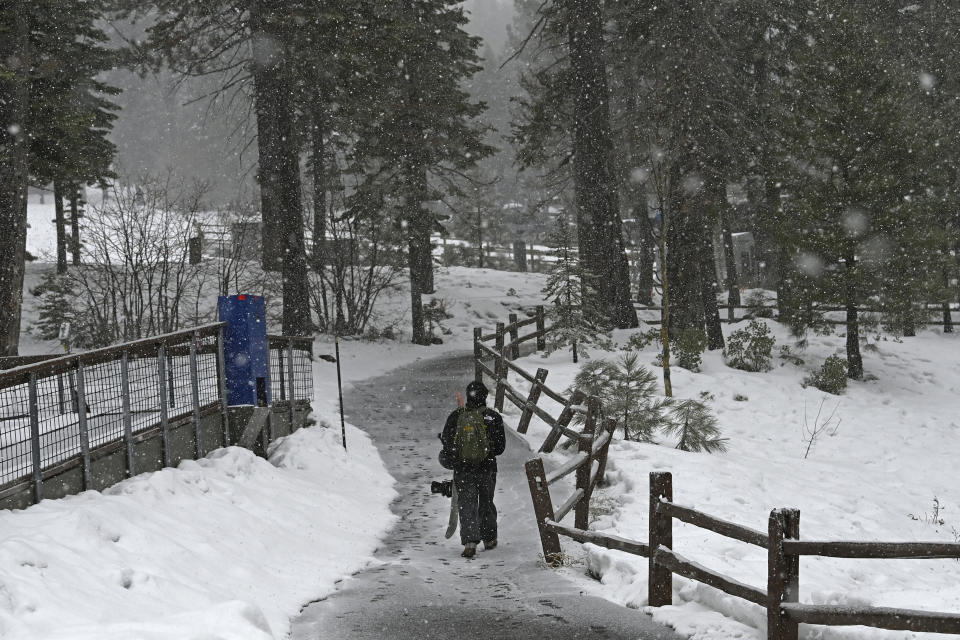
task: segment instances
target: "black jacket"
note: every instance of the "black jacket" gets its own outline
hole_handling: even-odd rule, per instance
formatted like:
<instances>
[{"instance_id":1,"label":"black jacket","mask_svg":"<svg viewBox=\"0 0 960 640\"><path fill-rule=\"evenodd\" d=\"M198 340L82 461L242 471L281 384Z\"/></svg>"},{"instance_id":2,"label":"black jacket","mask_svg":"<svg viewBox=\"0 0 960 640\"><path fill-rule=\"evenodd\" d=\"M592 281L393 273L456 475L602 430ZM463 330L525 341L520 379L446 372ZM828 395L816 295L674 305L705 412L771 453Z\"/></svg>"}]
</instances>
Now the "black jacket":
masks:
<instances>
[{"instance_id":1,"label":"black jacket","mask_svg":"<svg viewBox=\"0 0 960 640\"><path fill-rule=\"evenodd\" d=\"M483 415L490 447L490 451L487 458L480 464L480 468L491 468L496 469L496 456L502 454L505 448L505 437L503 420L500 414L491 408L484 408ZM440 463L444 468L456 470L461 464L458 459L454 443L457 429L458 417L462 409L457 408L448 417L441 435L442 449L439 457Z\"/></svg>"}]
</instances>

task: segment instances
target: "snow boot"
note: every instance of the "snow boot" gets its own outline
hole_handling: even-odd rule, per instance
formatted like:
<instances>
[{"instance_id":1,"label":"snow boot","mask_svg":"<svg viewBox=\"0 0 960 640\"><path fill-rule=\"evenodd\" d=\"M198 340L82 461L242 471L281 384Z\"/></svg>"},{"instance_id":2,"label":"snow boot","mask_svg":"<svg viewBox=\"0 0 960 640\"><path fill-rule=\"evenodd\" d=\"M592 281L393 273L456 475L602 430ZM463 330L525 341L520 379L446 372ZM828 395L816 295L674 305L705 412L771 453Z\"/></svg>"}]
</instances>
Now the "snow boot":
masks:
<instances>
[{"instance_id":1,"label":"snow boot","mask_svg":"<svg viewBox=\"0 0 960 640\"><path fill-rule=\"evenodd\" d=\"M496 548L498 543L497 539L495 539L488 541L484 541L484 549L485 551L492 550Z\"/></svg>"},{"instance_id":2,"label":"snow boot","mask_svg":"<svg viewBox=\"0 0 960 640\"><path fill-rule=\"evenodd\" d=\"M477 545L477 543L473 542L468 542L465 546L461 556L467 558L472 558L475 556Z\"/></svg>"}]
</instances>

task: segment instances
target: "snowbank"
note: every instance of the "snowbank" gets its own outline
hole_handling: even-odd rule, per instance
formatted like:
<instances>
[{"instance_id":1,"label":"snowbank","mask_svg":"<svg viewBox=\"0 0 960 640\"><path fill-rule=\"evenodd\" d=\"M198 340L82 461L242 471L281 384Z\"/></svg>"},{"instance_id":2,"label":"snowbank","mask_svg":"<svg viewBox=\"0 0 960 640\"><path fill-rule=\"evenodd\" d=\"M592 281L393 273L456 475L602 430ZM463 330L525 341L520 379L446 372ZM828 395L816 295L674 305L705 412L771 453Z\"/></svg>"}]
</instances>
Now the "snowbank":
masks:
<instances>
[{"instance_id":1,"label":"snowbank","mask_svg":"<svg viewBox=\"0 0 960 640\"><path fill-rule=\"evenodd\" d=\"M611 485L598 493L607 515L596 514L592 528L639 540L647 539L648 472L672 471L675 501L765 532L771 508L799 507L801 538L822 539L952 542L960 538L960 492L956 470L960 416L957 411L960 388L960 335L943 335L938 328L904 340L872 336L863 356L870 381L852 382L843 396L832 396L800 384L829 354L843 354L843 336L811 336L810 347L799 354L806 362L797 365L774 356L774 371L751 374L726 367L719 353L705 353L701 374L672 368L675 396L697 398L703 390L714 396L710 403L730 444L727 453L710 455L677 451L670 440L655 445L614 441L606 476ZM801 562L800 599L803 603L888 606L960 612L960 563L953 560L853 560L806 558ZM649 610L655 618L694 638L721 640L725 638L764 639L766 614L761 608L684 578L674 577L674 606ZM688 558L741 581L766 588L766 551L675 521L674 549ZM585 556L588 572L601 578L600 594L631 607L646 607L647 560L587 545ZM801 626L801 637L809 640L944 637L873 629ZM548 386L559 391L568 386L576 372L567 354L555 354L546 359L534 355L519 362L529 372L540 366L549 369ZM825 416L836 406L841 423L835 435L821 434L804 460L803 421L812 422L823 398ZM529 440L540 445L548 427L534 419ZM792 343L781 326L769 321L779 346ZM640 360L652 369L656 346L643 350ZM529 387L513 375L510 383L525 391ZM556 416L558 408L543 400L542 404ZM744 325L723 326L726 334ZM941 508L935 518L934 498Z\"/></svg>"},{"instance_id":2,"label":"snowbank","mask_svg":"<svg viewBox=\"0 0 960 640\"><path fill-rule=\"evenodd\" d=\"M159 640L186 638L268 640L285 637L290 619L303 604L331 593L337 580L369 564L380 535L394 521L388 505L395 495L391 479L366 434L350 426L348 455L342 448L338 429L315 427L301 430L275 443L268 462L237 446L216 451L207 458L130 479L100 493L91 491L60 500L47 500L24 511L0 512L0 636L6 639Z\"/></svg>"}]
</instances>

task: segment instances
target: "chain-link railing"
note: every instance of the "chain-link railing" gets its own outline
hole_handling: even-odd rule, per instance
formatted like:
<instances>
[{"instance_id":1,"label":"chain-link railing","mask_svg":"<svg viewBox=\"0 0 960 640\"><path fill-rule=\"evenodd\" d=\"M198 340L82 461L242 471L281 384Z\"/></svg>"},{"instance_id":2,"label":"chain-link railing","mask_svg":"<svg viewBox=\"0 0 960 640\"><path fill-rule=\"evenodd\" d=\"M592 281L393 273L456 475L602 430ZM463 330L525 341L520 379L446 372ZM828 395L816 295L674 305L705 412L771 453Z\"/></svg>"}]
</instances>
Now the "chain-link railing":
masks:
<instances>
[{"instance_id":1,"label":"chain-link railing","mask_svg":"<svg viewBox=\"0 0 960 640\"><path fill-rule=\"evenodd\" d=\"M44 497L44 481L78 468L76 486L67 486L73 481L60 479L57 494L107 486L109 478L93 478L91 459L122 455L122 477L168 465L186 457L200 458L214 448L237 441L231 437L224 376L223 323L218 323L78 354L48 359L0 371L0 500L13 493L30 491L34 503ZM296 409L308 411L313 387L311 338L269 337L274 411L288 411L292 431ZM147 438L160 442L155 448L140 446ZM171 429L183 434L171 440Z\"/></svg>"},{"instance_id":2,"label":"chain-link railing","mask_svg":"<svg viewBox=\"0 0 960 640\"><path fill-rule=\"evenodd\" d=\"M313 396L312 357L313 338L269 335L268 340L272 401L274 405L282 404L288 408L292 425L298 403L309 402Z\"/></svg>"}]
</instances>

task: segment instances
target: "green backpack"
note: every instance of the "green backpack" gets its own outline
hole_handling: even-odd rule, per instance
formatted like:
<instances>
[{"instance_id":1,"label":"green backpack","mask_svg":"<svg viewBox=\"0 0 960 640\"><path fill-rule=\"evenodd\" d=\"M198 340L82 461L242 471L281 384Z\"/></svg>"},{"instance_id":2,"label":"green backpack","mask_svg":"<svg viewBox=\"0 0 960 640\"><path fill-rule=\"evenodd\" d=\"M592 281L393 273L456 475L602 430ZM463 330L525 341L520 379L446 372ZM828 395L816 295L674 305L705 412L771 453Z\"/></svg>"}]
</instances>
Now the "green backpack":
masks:
<instances>
[{"instance_id":1,"label":"green backpack","mask_svg":"<svg viewBox=\"0 0 960 640\"><path fill-rule=\"evenodd\" d=\"M483 417L484 407L461 409L457 421L457 429L454 441L460 461L467 464L478 464L487 458L490 450L489 442Z\"/></svg>"}]
</instances>

